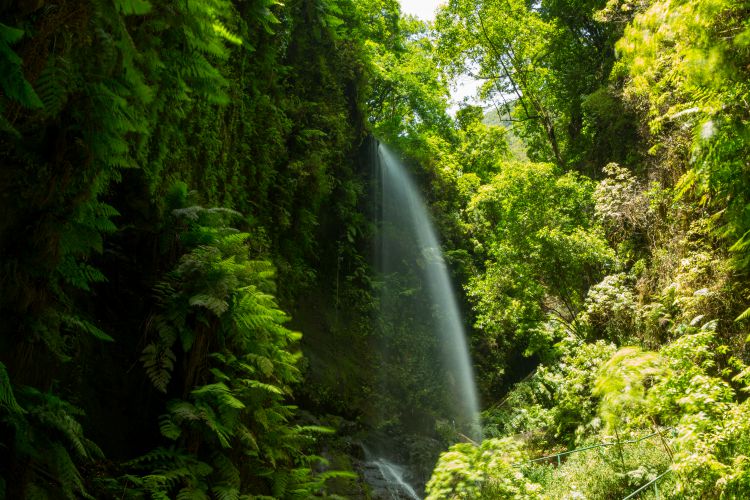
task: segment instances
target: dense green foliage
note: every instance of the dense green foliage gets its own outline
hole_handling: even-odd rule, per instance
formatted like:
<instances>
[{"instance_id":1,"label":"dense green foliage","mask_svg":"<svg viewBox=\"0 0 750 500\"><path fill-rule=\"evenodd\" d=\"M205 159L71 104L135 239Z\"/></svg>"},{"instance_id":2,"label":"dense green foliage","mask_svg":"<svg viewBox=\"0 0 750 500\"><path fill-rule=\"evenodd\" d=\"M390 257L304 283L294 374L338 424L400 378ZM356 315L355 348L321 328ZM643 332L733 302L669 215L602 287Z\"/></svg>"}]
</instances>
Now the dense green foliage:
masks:
<instances>
[{"instance_id":1,"label":"dense green foliage","mask_svg":"<svg viewBox=\"0 0 750 500\"><path fill-rule=\"evenodd\" d=\"M291 402L291 387L302 380L298 336L281 325L287 320L273 294L290 299L318 282L328 287L332 267L355 255L356 235L362 233L363 218L355 210L362 189L354 161L363 132L361 91L365 86L363 40L354 6L348 2L200 2L96 1L88 2L35 2L0 6L2 196L0 229L3 393L3 491L12 498L95 496L234 498L247 494L303 498L322 489L331 472L313 474L312 443L323 428L304 426ZM273 269L296 286L275 289Z\"/></svg>"},{"instance_id":2,"label":"dense green foliage","mask_svg":"<svg viewBox=\"0 0 750 500\"><path fill-rule=\"evenodd\" d=\"M480 367L479 383L486 393L485 431L491 438L476 448L461 443L442 455L426 491L435 498L621 498L649 483L642 496L654 495L654 480L662 498L741 498L748 495L746 394L748 390L746 217L747 169L747 3L706 0L611 2L450 2L441 10L436 24L439 60L447 72L478 71L487 79L484 92L506 99L508 122L526 142L529 158L554 161L563 171L544 164L499 162L496 177L482 180L462 212L477 267L466 285L476 319L474 344ZM495 471L497 456L479 451L498 439L511 440L516 468ZM491 488L512 488L493 494ZM529 462L536 455L550 458ZM531 354L526 364L516 361Z\"/></svg>"},{"instance_id":3,"label":"dense green foliage","mask_svg":"<svg viewBox=\"0 0 750 500\"><path fill-rule=\"evenodd\" d=\"M205 0L0 1L0 372L0 498L246 498L373 497L362 478L367 446L385 442L430 498L621 498L647 484L641 497L682 498L744 498L750 495L750 353L747 332L750 316L750 127L750 4L744 0L448 0L430 24L401 14L397 0ZM422 282L415 269L383 274L373 266L375 242L390 236L377 222L377 181L371 173L373 138L378 137L402 157L429 204L460 299L483 407L484 441L470 443L447 417L448 402ZM480 79L485 106L448 106L451 80L462 75Z\"/></svg>"}]
</instances>

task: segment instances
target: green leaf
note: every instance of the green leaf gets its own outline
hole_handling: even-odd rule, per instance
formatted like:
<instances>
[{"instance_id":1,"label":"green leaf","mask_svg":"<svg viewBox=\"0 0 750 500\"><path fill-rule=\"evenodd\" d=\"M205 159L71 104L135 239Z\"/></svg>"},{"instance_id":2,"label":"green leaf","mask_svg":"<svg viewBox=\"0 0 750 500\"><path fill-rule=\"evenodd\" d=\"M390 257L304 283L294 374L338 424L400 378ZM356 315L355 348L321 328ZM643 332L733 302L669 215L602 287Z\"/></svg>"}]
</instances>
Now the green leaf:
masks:
<instances>
[{"instance_id":1,"label":"green leaf","mask_svg":"<svg viewBox=\"0 0 750 500\"><path fill-rule=\"evenodd\" d=\"M13 388L8 375L5 365L0 361L0 405L13 412L20 413L24 411L15 399Z\"/></svg>"},{"instance_id":2,"label":"green leaf","mask_svg":"<svg viewBox=\"0 0 750 500\"><path fill-rule=\"evenodd\" d=\"M738 316L735 320L736 321L741 321L750 318L750 308L748 308Z\"/></svg>"},{"instance_id":3,"label":"green leaf","mask_svg":"<svg viewBox=\"0 0 750 500\"><path fill-rule=\"evenodd\" d=\"M152 7L150 2L146 0L114 0L114 3L117 9L124 14L129 15L143 15L149 13Z\"/></svg>"},{"instance_id":4,"label":"green leaf","mask_svg":"<svg viewBox=\"0 0 750 500\"><path fill-rule=\"evenodd\" d=\"M64 324L69 327L73 327L85 333L87 333L100 340L110 342L114 342L114 338L107 334L92 323L82 318L71 315L61 315L61 319Z\"/></svg>"},{"instance_id":5,"label":"green leaf","mask_svg":"<svg viewBox=\"0 0 750 500\"><path fill-rule=\"evenodd\" d=\"M283 390L271 384L263 383L256 380L249 380L247 379L243 381L247 386L254 388L263 390L272 393L281 395L285 394Z\"/></svg>"},{"instance_id":6,"label":"green leaf","mask_svg":"<svg viewBox=\"0 0 750 500\"><path fill-rule=\"evenodd\" d=\"M179 438L182 432L181 428L175 424L170 415L161 415L159 418L159 423L161 434L168 439L175 440Z\"/></svg>"},{"instance_id":7,"label":"green leaf","mask_svg":"<svg viewBox=\"0 0 750 500\"><path fill-rule=\"evenodd\" d=\"M21 30L10 27L0 23L0 76L0 86L8 97L14 99L27 108L32 108L36 109L43 108L43 104L39 97L24 76L22 69L22 60L9 46L18 41L25 33Z\"/></svg>"}]
</instances>

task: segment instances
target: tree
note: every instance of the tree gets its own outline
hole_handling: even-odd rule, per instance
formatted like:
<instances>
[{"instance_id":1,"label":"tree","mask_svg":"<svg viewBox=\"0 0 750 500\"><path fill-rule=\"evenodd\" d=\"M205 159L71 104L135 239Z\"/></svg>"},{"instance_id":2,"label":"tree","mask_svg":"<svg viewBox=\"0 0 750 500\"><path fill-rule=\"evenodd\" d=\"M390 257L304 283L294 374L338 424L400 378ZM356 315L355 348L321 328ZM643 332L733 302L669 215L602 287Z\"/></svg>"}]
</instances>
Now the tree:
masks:
<instances>
[{"instance_id":1,"label":"tree","mask_svg":"<svg viewBox=\"0 0 750 500\"><path fill-rule=\"evenodd\" d=\"M590 286L597 282L605 269L614 263L614 256L597 224L593 220L592 182L574 172L562 175L553 165L547 164L507 162L501 165L500 170L489 183L480 187L466 209L466 227L480 259L484 259L483 270L470 279L467 289L477 315L476 326L481 333L479 343L485 346L477 352L492 352L490 366L505 367L510 353L531 354L549 348L555 332L545 323L550 320L581 336L586 335L575 322Z\"/></svg>"},{"instance_id":2,"label":"tree","mask_svg":"<svg viewBox=\"0 0 750 500\"><path fill-rule=\"evenodd\" d=\"M557 28L543 20L539 13L529 8L524 0L504 0L500 2L484 2L477 0L453 0L439 12L435 27L438 38L438 51L441 65L452 76L462 73L468 73L484 81L482 89L484 95L501 100L503 109L509 114L513 112L515 120L531 123L538 127L546 141L546 152L541 152L540 158L551 159L559 165L564 164L553 112L549 105L545 88L549 86L549 78L554 78L544 66L544 59L550 49L549 42Z\"/></svg>"}]
</instances>

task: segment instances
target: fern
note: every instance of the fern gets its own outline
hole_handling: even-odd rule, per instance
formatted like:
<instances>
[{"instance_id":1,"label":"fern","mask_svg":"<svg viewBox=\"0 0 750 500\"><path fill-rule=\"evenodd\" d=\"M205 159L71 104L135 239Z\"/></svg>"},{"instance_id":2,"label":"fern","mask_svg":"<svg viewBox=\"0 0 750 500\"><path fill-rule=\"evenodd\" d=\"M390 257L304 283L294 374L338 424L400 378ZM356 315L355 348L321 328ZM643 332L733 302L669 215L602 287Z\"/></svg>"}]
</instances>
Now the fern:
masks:
<instances>
[{"instance_id":1,"label":"fern","mask_svg":"<svg viewBox=\"0 0 750 500\"><path fill-rule=\"evenodd\" d=\"M57 271L66 283L76 288L86 291L90 291L92 283L98 283L105 282L106 278L99 270L92 266L85 263L80 262L71 255L68 255L63 258L57 268Z\"/></svg>"},{"instance_id":2,"label":"fern","mask_svg":"<svg viewBox=\"0 0 750 500\"><path fill-rule=\"evenodd\" d=\"M189 299L189 304L192 306L196 306L205 308L212 312L215 316L220 316L229 309L229 305L225 300L205 294L197 294Z\"/></svg>"},{"instance_id":3,"label":"fern","mask_svg":"<svg viewBox=\"0 0 750 500\"><path fill-rule=\"evenodd\" d=\"M214 467L216 475L216 483L211 489L218 500L236 500L239 498L241 483L240 472L233 462L225 455L221 453L216 453L212 458L212 463Z\"/></svg>"},{"instance_id":4,"label":"fern","mask_svg":"<svg viewBox=\"0 0 750 500\"><path fill-rule=\"evenodd\" d=\"M735 320L736 321L742 321L746 319L750 318L750 308L748 308L739 315Z\"/></svg>"},{"instance_id":5,"label":"fern","mask_svg":"<svg viewBox=\"0 0 750 500\"><path fill-rule=\"evenodd\" d=\"M0 23L0 76L0 87L7 96L15 100L25 107L32 108L42 108L43 104L34 90L24 76L22 70L22 60L10 47L20 40L24 34L23 30L12 28L4 24Z\"/></svg>"},{"instance_id":6,"label":"fern","mask_svg":"<svg viewBox=\"0 0 750 500\"><path fill-rule=\"evenodd\" d=\"M157 390L166 393L176 358L170 347L160 346L154 343L150 343L144 349L140 358L144 366L147 375Z\"/></svg>"},{"instance_id":7,"label":"fern","mask_svg":"<svg viewBox=\"0 0 750 500\"><path fill-rule=\"evenodd\" d=\"M298 426L296 429L297 432L301 434L308 434L312 435L319 434L334 434L336 430L329 427L313 425L309 425L305 426Z\"/></svg>"},{"instance_id":8,"label":"fern","mask_svg":"<svg viewBox=\"0 0 750 500\"><path fill-rule=\"evenodd\" d=\"M52 55L45 66L35 83L35 89L44 107L44 113L48 116L58 116L63 109L66 103L72 86L71 77L71 69L69 61L64 58Z\"/></svg>"},{"instance_id":9,"label":"fern","mask_svg":"<svg viewBox=\"0 0 750 500\"><path fill-rule=\"evenodd\" d=\"M97 339L110 342L114 341L114 339L92 323L80 317L66 314L61 314L60 317L63 324L67 327L85 333L89 334Z\"/></svg>"},{"instance_id":10,"label":"fern","mask_svg":"<svg viewBox=\"0 0 750 500\"><path fill-rule=\"evenodd\" d=\"M59 443L53 443L50 452L49 460L52 466L54 476L60 480L63 495L67 498L76 498L76 492L85 493L85 490L82 477L72 460L66 449L62 447ZM93 498L86 494L85 498Z\"/></svg>"},{"instance_id":11,"label":"fern","mask_svg":"<svg viewBox=\"0 0 750 500\"><path fill-rule=\"evenodd\" d=\"M163 415L159 417L159 425L161 434L165 437L171 440L176 440L181 436L182 432L181 428L175 424L170 415Z\"/></svg>"},{"instance_id":12,"label":"fern","mask_svg":"<svg viewBox=\"0 0 750 500\"><path fill-rule=\"evenodd\" d=\"M237 409L245 409L245 404L234 396L229 388L222 382L202 386L192 391L192 395L199 398L203 398L208 397L216 400L220 405L222 407Z\"/></svg>"},{"instance_id":13,"label":"fern","mask_svg":"<svg viewBox=\"0 0 750 500\"><path fill-rule=\"evenodd\" d=\"M223 39L233 44L238 45L242 45L243 42L241 38L236 35L226 28L226 27L221 21L215 20L212 25L215 32Z\"/></svg>"},{"instance_id":14,"label":"fern","mask_svg":"<svg viewBox=\"0 0 750 500\"><path fill-rule=\"evenodd\" d=\"M209 500L209 496L205 490L196 487L190 486L181 489L177 496L177 500Z\"/></svg>"},{"instance_id":15,"label":"fern","mask_svg":"<svg viewBox=\"0 0 750 500\"><path fill-rule=\"evenodd\" d=\"M65 401L49 393L43 393L30 387L21 387L16 390L17 405L24 410L7 413L1 410L6 406L0 406L0 419L13 433L11 456L28 468L31 481L38 487L26 489L29 495L67 499L92 498L86 491L82 475L78 468L78 463L91 461L103 457L100 449L83 435L83 430L77 418L83 415L82 411Z\"/></svg>"},{"instance_id":16,"label":"fern","mask_svg":"<svg viewBox=\"0 0 750 500\"><path fill-rule=\"evenodd\" d=\"M174 400L168 404L168 410L172 416L173 420L174 421L179 424L185 421L198 421L202 419L202 415L194 405L188 402L180 400Z\"/></svg>"},{"instance_id":17,"label":"fern","mask_svg":"<svg viewBox=\"0 0 750 500\"><path fill-rule=\"evenodd\" d=\"M24 411L20 406L16 400L13 390L5 365L0 361L0 405L7 411L14 413L21 413Z\"/></svg>"},{"instance_id":18,"label":"fern","mask_svg":"<svg viewBox=\"0 0 750 500\"><path fill-rule=\"evenodd\" d=\"M250 455L254 452L260 451L259 445L255 436L245 425L240 424L236 427L235 431L238 439L244 446L248 451L247 453Z\"/></svg>"},{"instance_id":19,"label":"fern","mask_svg":"<svg viewBox=\"0 0 750 500\"><path fill-rule=\"evenodd\" d=\"M287 496L286 494L288 489L291 482L291 474L283 472L275 475L274 480L272 492L274 497L279 498L283 498Z\"/></svg>"},{"instance_id":20,"label":"fern","mask_svg":"<svg viewBox=\"0 0 750 500\"><path fill-rule=\"evenodd\" d=\"M142 477L134 476L128 476L136 485L138 489L154 498L164 498L169 499L176 498L183 490L192 494L207 494L208 489L206 478L212 473L213 469L210 465L185 452L176 449L158 448L147 454L125 464L129 467L151 470L153 472Z\"/></svg>"},{"instance_id":21,"label":"fern","mask_svg":"<svg viewBox=\"0 0 750 500\"><path fill-rule=\"evenodd\" d=\"M281 389L271 384L263 383L256 380L250 380L246 379L242 382L249 387L257 389L274 394L283 395L285 392Z\"/></svg>"},{"instance_id":22,"label":"fern","mask_svg":"<svg viewBox=\"0 0 750 500\"><path fill-rule=\"evenodd\" d=\"M185 248L176 266L155 289L158 308L148 332L153 336L143 352L142 359L147 374L159 391L168 391L168 377L174 370L177 356L170 356L166 365L163 358L164 349L172 349L179 337L187 360L192 358L195 341L208 327L215 352L209 353L207 365L194 368L200 372L194 379L206 382L192 388L185 399L172 399L167 405L167 413L158 419L162 436L180 445L197 439L213 470L206 483L216 498L237 499L250 490L241 480L240 468L248 468L256 476L268 476L269 485L286 483L287 496L303 498L312 491L319 491L326 479L314 477L310 468L294 468L293 462L309 464L302 451L310 436L331 431L322 427L293 427L288 424L295 408L283 405L283 399L291 392L289 387L301 377L296 365L301 355L288 351L289 346L300 337L283 326L289 317L277 307L273 294L273 267L268 263L249 260L247 247L248 235L225 225L237 215L229 211L193 206L173 209L172 214L181 225L180 241ZM194 487L203 479L188 475L184 468L174 468L168 475L156 459L144 481L162 481L148 491L166 491L178 497L202 496L209 490ZM180 204L185 202L184 188L175 196ZM231 460L230 453L243 456L242 463Z\"/></svg>"},{"instance_id":23,"label":"fern","mask_svg":"<svg viewBox=\"0 0 750 500\"><path fill-rule=\"evenodd\" d=\"M114 0L114 3L117 9L124 14L129 15L143 15L149 13L151 9L151 5L149 1L143 0Z\"/></svg>"}]
</instances>

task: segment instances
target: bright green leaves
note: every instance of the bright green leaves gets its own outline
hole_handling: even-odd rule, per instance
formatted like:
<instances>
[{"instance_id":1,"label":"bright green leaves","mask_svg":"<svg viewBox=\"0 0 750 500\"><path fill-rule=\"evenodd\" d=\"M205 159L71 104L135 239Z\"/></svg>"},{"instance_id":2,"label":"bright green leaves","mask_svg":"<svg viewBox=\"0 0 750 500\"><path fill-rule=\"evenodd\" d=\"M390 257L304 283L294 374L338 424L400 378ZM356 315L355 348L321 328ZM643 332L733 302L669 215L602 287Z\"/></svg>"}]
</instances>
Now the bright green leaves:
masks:
<instances>
[{"instance_id":1,"label":"bright green leaves","mask_svg":"<svg viewBox=\"0 0 750 500\"><path fill-rule=\"evenodd\" d=\"M368 5L363 2L358 7L362 18L369 20L367 30L368 39L365 44L372 80L367 106L369 114L369 120L373 127L375 135L389 144L406 146L399 149L412 150L424 147L430 136L451 137L451 121L446 113L448 93L447 87L440 77L433 59L435 49L426 26L415 18L399 19L398 5L394 2L382 1Z\"/></svg>"},{"instance_id":2,"label":"bright green leaves","mask_svg":"<svg viewBox=\"0 0 750 500\"><path fill-rule=\"evenodd\" d=\"M632 116L622 110L616 89L607 88L609 72L614 61L613 47L623 25L595 19L595 13L603 2L584 0L548 0L532 3L521 0L507 0L492 2L477 0L456 0L441 9L435 24L437 43L436 57L443 72L451 78L470 76L482 83L480 94L493 104L506 119L510 119L515 134L523 138L529 158L535 161L548 161L594 175L606 161L622 161L635 155L629 150L634 141Z\"/></svg>"},{"instance_id":3,"label":"bright green leaves","mask_svg":"<svg viewBox=\"0 0 750 500\"><path fill-rule=\"evenodd\" d=\"M601 367L599 376L593 389L593 395L601 397L600 412L607 424L616 431L620 426L620 419L624 418L641 416L645 402L646 389L643 384L647 378L656 376L661 373L659 359L655 353L646 353L635 347L628 347L620 350L616 353ZM650 422L642 421L639 425L647 427Z\"/></svg>"},{"instance_id":4,"label":"bright green leaves","mask_svg":"<svg viewBox=\"0 0 750 500\"><path fill-rule=\"evenodd\" d=\"M552 48L548 45L558 28L542 19L539 13L527 7L526 2L519 0L510 0L502 2L484 2L473 0L453 1L439 13L436 23L438 38L438 52L441 64L453 78L462 73L469 73L484 81L481 91L486 98L498 100L504 112L510 114L515 108L521 120L530 120L537 125L544 143L543 150L535 157L562 163L559 141L555 130L546 88L550 88L555 77L543 64L543 57Z\"/></svg>"},{"instance_id":5,"label":"bright green leaves","mask_svg":"<svg viewBox=\"0 0 750 500\"><path fill-rule=\"evenodd\" d=\"M710 324L700 329L687 327L684 335L663 347L658 353L645 352L633 347L621 349L601 368L597 381L595 393L601 397L601 412L607 423L617 429L647 428L656 420L676 426L675 435L670 444L674 449L672 469L676 475L676 494L684 498L731 497L746 491L748 470L744 457L750 450L750 442L747 438L750 422L747 402L741 402L729 384L719 376L718 358L723 351Z\"/></svg>"},{"instance_id":6,"label":"bright green leaves","mask_svg":"<svg viewBox=\"0 0 750 500\"><path fill-rule=\"evenodd\" d=\"M584 176L565 175L546 164L513 164L477 154L472 142L483 144L478 131L470 129L477 111L469 108L457 116L462 159L477 157L477 169L445 155L478 178L461 177L461 193L469 200L460 216L481 265L466 287L476 314L475 355L479 360L480 382L488 386L522 372L505 360L534 352L544 363L486 415L491 435L522 435L526 445L544 455L551 447L642 436L671 425L675 433L654 434L653 444L574 458L556 468L522 468L556 497L620 498L668 470L661 486L679 498L742 498L748 492L748 411L744 394L748 379L745 321L750 313L742 313L750 251L748 184L748 38L747 3L722 0L629 1L543 0L539 2L455 0L444 7L437 21L437 56L446 75L470 72L488 80L484 90L501 102L511 96L514 113L502 118L531 119L520 125L532 159L543 158L602 179L597 186ZM466 451L440 462L441 487L472 488L482 466L471 462ZM626 37L617 45L622 57L611 80L615 40L624 28ZM645 148L634 144L642 139L650 140L649 160L638 161Z\"/></svg>"},{"instance_id":7,"label":"bright green leaves","mask_svg":"<svg viewBox=\"0 0 750 500\"><path fill-rule=\"evenodd\" d=\"M488 125L484 123L484 109L477 106L465 106L456 113L456 120L459 126L457 133L458 139L458 148L456 160L460 169L464 172L475 174L484 183L488 183L498 171L504 161L509 159L511 155L507 138L508 134L506 128L495 125Z\"/></svg>"},{"instance_id":8,"label":"bright green leaves","mask_svg":"<svg viewBox=\"0 0 750 500\"><path fill-rule=\"evenodd\" d=\"M536 484L524 476L514 464L526 458L518 443L511 438L485 440L478 446L473 444L461 443L452 446L449 451L442 453L427 486L427 500L438 500L447 498L456 499L498 498L537 499L543 498L540 485Z\"/></svg>"},{"instance_id":9,"label":"bright green leaves","mask_svg":"<svg viewBox=\"0 0 750 500\"><path fill-rule=\"evenodd\" d=\"M469 295L474 298L477 314L477 326L503 344L508 344L514 337L525 340L531 352L541 348L551 339L544 340L543 323L548 318L562 323L579 334L575 318L582 306L588 286L596 282L604 269L613 263L613 255L590 216L593 184L574 174L558 175L552 165L528 163L506 163L488 185L481 186L467 208L467 227L480 253L486 256L486 272L471 279L468 287Z\"/></svg>"},{"instance_id":10,"label":"bright green leaves","mask_svg":"<svg viewBox=\"0 0 750 500\"><path fill-rule=\"evenodd\" d=\"M224 24L218 21L214 21L213 26L215 32L219 35L225 40L236 45L242 45L242 39L228 30Z\"/></svg>"},{"instance_id":11,"label":"bright green leaves","mask_svg":"<svg viewBox=\"0 0 750 500\"><path fill-rule=\"evenodd\" d=\"M636 16L617 47L623 56L619 66L619 73L630 77L625 89L632 102L645 103L655 146L651 149L667 157L674 149L690 152L690 165L668 166L683 176L677 195L696 199L716 213L723 226L717 233L728 239L738 268L745 270L750 262L750 247L745 243L749 226L747 212L750 201L747 196L746 163L750 133L747 126L748 66L750 59L744 41L747 33L746 16L746 3L723 0L657 1ZM692 137L685 137L681 130L692 130Z\"/></svg>"},{"instance_id":12,"label":"bright green leaves","mask_svg":"<svg viewBox=\"0 0 750 500\"><path fill-rule=\"evenodd\" d=\"M615 345L604 341L588 342L568 336L554 346L557 356L554 363L543 364L527 379L515 385L500 404L484 412L485 433L494 437L525 434L532 435L531 444L539 442L546 446L557 443L573 446L590 431L590 425L598 410L598 400L591 396L601 367L616 351Z\"/></svg>"}]
</instances>

